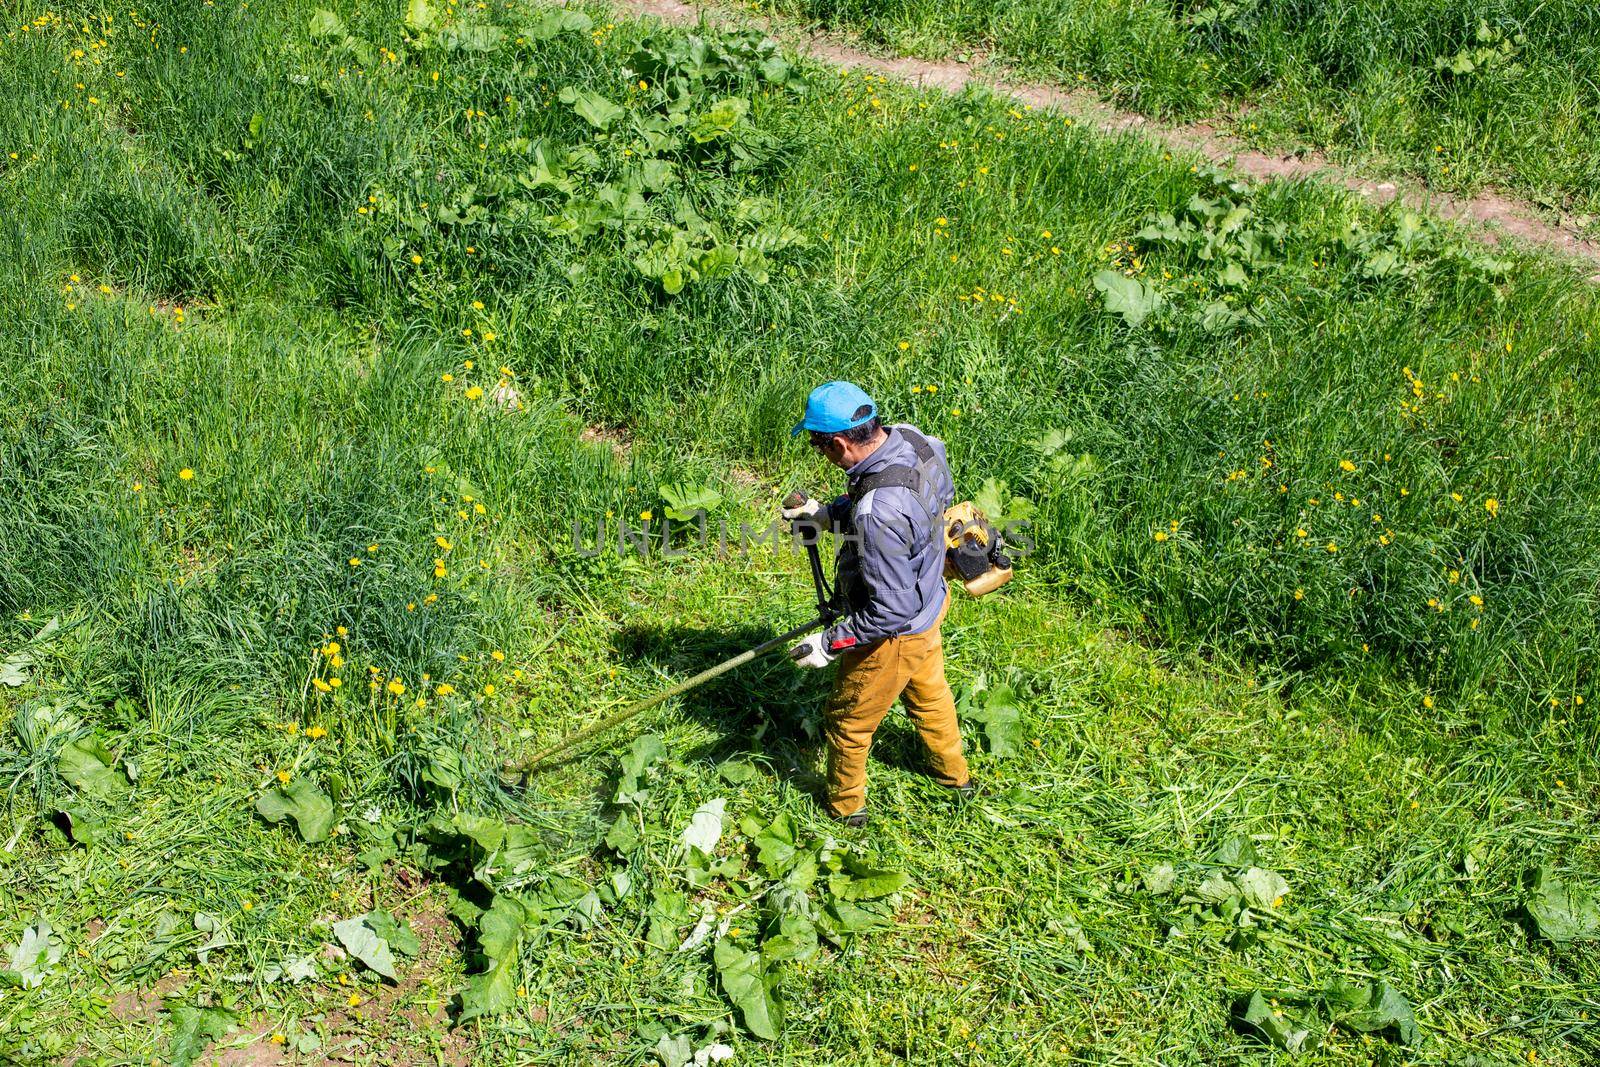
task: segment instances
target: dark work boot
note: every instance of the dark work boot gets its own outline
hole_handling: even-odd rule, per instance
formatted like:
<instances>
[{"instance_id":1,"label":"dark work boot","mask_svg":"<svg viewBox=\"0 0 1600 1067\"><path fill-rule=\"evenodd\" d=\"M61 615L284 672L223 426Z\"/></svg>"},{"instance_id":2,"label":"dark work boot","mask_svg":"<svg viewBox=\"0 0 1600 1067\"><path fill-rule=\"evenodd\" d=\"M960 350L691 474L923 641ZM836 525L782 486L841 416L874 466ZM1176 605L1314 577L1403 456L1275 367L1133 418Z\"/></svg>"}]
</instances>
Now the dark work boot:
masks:
<instances>
[{"instance_id":1,"label":"dark work boot","mask_svg":"<svg viewBox=\"0 0 1600 1067\"><path fill-rule=\"evenodd\" d=\"M952 786L942 786L953 794L959 802L971 801L978 795L980 788L976 779L970 778L964 784Z\"/></svg>"},{"instance_id":2,"label":"dark work boot","mask_svg":"<svg viewBox=\"0 0 1600 1067\"><path fill-rule=\"evenodd\" d=\"M829 813L832 820L848 828L857 829L864 827L868 821L867 810L863 809L849 815L840 816Z\"/></svg>"}]
</instances>

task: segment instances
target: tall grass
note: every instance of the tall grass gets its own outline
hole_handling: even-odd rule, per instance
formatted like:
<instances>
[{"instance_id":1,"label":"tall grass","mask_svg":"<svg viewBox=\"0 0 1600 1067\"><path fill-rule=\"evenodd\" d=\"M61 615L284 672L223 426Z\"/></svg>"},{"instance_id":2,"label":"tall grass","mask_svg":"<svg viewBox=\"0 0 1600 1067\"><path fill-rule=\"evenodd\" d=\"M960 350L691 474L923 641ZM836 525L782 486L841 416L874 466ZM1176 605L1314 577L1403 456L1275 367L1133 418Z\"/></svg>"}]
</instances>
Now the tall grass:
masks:
<instances>
[{"instance_id":1,"label":"tall grass","mask_svg":"<svg viewBox=\"0 0 1600 1067\"><path fill-rule=\"evenodd\" d=\"M1488 182L1581 216L1591 216L1600 204L1600 90L1590 72L1600 63L1600 22L1593 6L1579 0L1440 3L1413 0L1381 5L1299 0L1092 3L1081 0L1002 0L996 3L906 1L863 4L848 0L775 0L773 11L863 33L870 39L916 54L983 53L1070 86L1089 82L1123 104L1148 114L1186 119L1218 117L1240 135L1271 147L1324 149L1333 156L1423 177L1432 187L1469 192Z\"/></svg>"}]
</instances>

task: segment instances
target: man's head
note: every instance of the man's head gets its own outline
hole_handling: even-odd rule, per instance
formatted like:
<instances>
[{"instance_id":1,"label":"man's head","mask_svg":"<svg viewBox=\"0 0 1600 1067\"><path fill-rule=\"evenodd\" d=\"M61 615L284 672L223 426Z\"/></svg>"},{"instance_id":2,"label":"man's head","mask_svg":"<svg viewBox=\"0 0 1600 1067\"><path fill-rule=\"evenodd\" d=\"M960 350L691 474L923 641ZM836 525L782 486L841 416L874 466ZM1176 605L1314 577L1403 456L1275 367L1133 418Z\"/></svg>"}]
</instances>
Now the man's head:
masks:
<instances>
[{"instance_id":1,"label":"man's head","mask_svg":"<svg viewBox=\"0 0 1600 1067\"><path fill-rule=\"evenodd\" d=\"M808 431L810 444L837 466L847 469L875 451L882 444L885 434L874 403L863 390L849 382L835 381L817 387L808 396L804 419L794 427L792 434Z\"/></svg>"}]
</instances>

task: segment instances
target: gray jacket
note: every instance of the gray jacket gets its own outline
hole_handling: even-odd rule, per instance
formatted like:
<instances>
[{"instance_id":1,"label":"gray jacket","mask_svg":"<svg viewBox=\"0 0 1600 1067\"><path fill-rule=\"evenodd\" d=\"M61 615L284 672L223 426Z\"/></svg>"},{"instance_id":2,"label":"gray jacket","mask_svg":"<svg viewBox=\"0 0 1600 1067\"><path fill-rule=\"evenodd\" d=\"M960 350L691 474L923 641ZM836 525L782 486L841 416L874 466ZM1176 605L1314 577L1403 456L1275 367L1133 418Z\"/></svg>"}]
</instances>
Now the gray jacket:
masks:
<instances>
[{"instance_id":1,"label":"gray jacket","mask_svg":"<svg viewBox=\"0 0 1600 1067\"><path fill-rule=\"evenodd\" d=\"M870 644L885 637L920 633L933 627L945 602L943 512L953 502L954 490L943 443L907 424L890 425L886 442L847 471L850 491L827 506L832 527L840 535L838 591L848 615L824 633L828 648L836 652ZM884 483L859 493L863 477L897 467L915 469L918 488ZM931 453L920 463L912 434L926 441Z\"/></svg>"}]
</instances>

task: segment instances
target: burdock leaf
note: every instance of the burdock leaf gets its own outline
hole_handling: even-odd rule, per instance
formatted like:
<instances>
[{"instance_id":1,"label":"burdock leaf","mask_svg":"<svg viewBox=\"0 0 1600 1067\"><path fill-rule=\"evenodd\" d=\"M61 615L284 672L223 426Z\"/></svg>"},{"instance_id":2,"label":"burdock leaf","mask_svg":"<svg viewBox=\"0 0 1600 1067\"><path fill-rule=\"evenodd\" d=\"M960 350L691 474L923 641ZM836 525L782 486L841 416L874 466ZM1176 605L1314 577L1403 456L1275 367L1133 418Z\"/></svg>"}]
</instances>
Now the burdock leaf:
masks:
<instances>
[{"instance_id":1,"label":"burdock leaf","mask_svg":"<svg viewBox=\"0 0 1600 1067\"><path fill-rule=\"evenodd\" d=\"M91 736L72 741L61 749L57 761L57 772L74 788L88 794L106 799L118 798L129 790L126 777L115 769L115 757L101 740Z\"/></svg>"},{"instance_id":2,"label":"burdock leaf","mask_svg":"<svg viewBox=\"0 0 1600 1067\"><path fill-rule=\"evenodd\" d=\"M420 952L420 941L407 922L396 917L387 911L379 909L367 914L368 923L379 937L386 941L393 951L405 956L414 957Z\"/></svg>"},{"instance_id":3,"label":"burdock leaf","mask_svg":"<svg viewBox=\"0 0 1600 1067\"><path fill-rule=\"evenodd\" d=\"M59 810L59 816L66 822L69 835L75 843L91 848L104 840L110 831L109 819L93 814L87 806L82 804L65 804Z\"/></svg>"},{"instance_id":4,"label":"burdock leaf","mask_svg":"<svg viewBox=\"0 0 1600 1067\"><path fill-rule=\"evenodd\" d=\"M209 935L204 943L195 950L196 956L202 964L207 963L211 952L232 944L225 922L217 916L209 913L197 912L193 917L192 923L195 930L203 934Z\"/></svg>"},{"instance_id":5,"label":"burdock leaf","mask_svg":"<svg viewBox=\"0 0 1600 1067\"><path fill-rule=\"evenodd\" d=\"M614 802L618 804L642 804L648 797L648 791L642 784L648 769L665 758L665 747L660 736L655 734L645 734L635 739L628 753L621 759L621 770Z\"/></svg>"},{"instance_id":6,"label":"burdock leaf","mask_svg":"<svg viewBox=\"0 0 1600 1067\"><path fill-rule=\"evenodd\" d=\"M1318 1042L1309 1029L1296 1026L1293 1019L1275 1012L1262 994L1258 990L1236 1008L1235 1017L1240 1029L1252 1033L1278 1048L1293 1054L1298 1054L1315 1048Z\"/></svg>"},{"instance_id":7,"label":"burdock leaf","mask_svg":"<svg viewBox=\"0 0 1600 1067\"><path fill-rule=\"evenodd\" d=\"M208 1044L225 1036L231 1027L234 1017L232 1012L219 1008L203 1008L185 1004L173 1006L169 1011L173 1032L168 1057L171 1067L189 1067Z\"/></svg>"},{"instance_id":8,"label":"burdock leaf","mask_svg":"<svg viewBox=\"0 0 1600 1067\"><path fill-rule=\"evenodd\" d=\"M1163 304L1163 298L1157 290L1142 282L1111 270L1103 270L1096 274L1092 280L1094 285L1104 296L1105 309L1111 313L1120 315L1128 326L1136 328L1142 325L1149 316Z\"/></svg>"},{"instance_id":9,"label":"burdock leaf","mask_svg":"<svg viewBox=\"0 0 1600 1067\"><path fill-rule=\"evenodd\" d=\"M291 817L304 841L310 843L322 842L328 838L335 822L333 803L309 778L297 778L285 786L276 787L263 794L256 803L256 811L270 823L276 823Z\"/></svg>"},{"instance_id":10,"label":"burdock leaf","mask_svg":"<svg viewBox=\"0 0 1600 1067\"><path fill-rule=\"evenodd\" d=\"M11 687L19 687L27 681L28 670L35 662L35 658L28 651L20 651L10 654L0 665L0 685Z\"/></svg>"},{"instance_id":11,"label":"burdock leaf","mask_svg":"<svg viewBox=\"0 0 1600 1067\"><path fill-rule=\"evenodd\" d=\"M1384 980L1375 980L1369 983L1333 982L1325 991L1324 1000L1337 1025L1360 1032L1389 1032L1401 1045L1412 1045L1418 1036L1412 1008L1407 1000Z\"/></svg>"},{"instance_id":12,"label":"burdock leaf","mask_svg":"<svg viewBox=\"0 0 1600 1067\"><path fill-rule=\"evenodd\" d=\"M396 979L394 961L389 942L378 934L370 914L366 914L331 924L332 930L346 950L370 969L391 980Z\"/></svg>"},{"instance_id":13,"label":"burdock leaf","mask_svg":"<svg viewBox=\"0 0 1600 1067\"><path fill-rule=\"evenodd\" d=\"M309 23L309 34L314 39L330 37L337 38L343 38L348 34L345 24L338 14L326 9L318 9L312 13Z\"/></svg>"},{"instance_id":14,"label":"burdock leaf","mask_svg":"<svg viewBox=\"0 0 1600 1067\"><path fill-rule=\"evenodd\" d=\"M715 944L713 956L720 982L726 994L738 1010L745 1026L753 1035L766 1040L777 1040L783 1026L784 1008L776 988L776 974L766 967L759 952L742 948L725 939L719 939Z\"/></svg>"},{"instance_id":15,"label":"burdock leaf","mask_svg":"<svg viewBox=\"0 0 1600 1067\"><path fill-rule=\"evenodd\" d=\"M721 836L726 802L725 798L715 798L701 805L694 813L689 824L682 833L682 844L687 848L694 848L708 855L713 852Z\"/></svg>"},{"instance_id":16,"label":"burdock leaf","mask_svg":"<svg viewBox=\"0 0 1600 1067\"><path fill-rule=\"evenodd\" d=\"M757 861L765 875L771 878L779 877L791 865L797 853L797 828L792 816L785 812L780 812L770 824L753 836L753 841L758 849Z\"/></svg>"},{"instance_id":17,"label":"burdock leaf","mask_svg":"<svg viewBox=\"0 0 1600 1067\"><path fill-rule=\"evenodd\" d=\"M846 870L842 873L831 875L828 880L829 891L839 900L853 902L877 899L898 891L910 882L909 876L903 872L873 868L852 855L847 855L844 861Z\"/></svg>"},{"instance_id":18,"label":"burdock leaf","mask_svg":"<svg viewBox=\"0 0 1600 1067\"><path fill-rule=\"evenodd\" d=\"M1256 864L1259 859L1256 849L1248 837L1241 834L1233 834L1223 840L1210 861L1227 867L1248 867Z\"/></svg>"},{"instance_id":19,"label":"burdock leaf","mask_svg":"<svg viewBox=\"0 0 1600 1067\"><path fill-rule=\"evenodd\" d=\"M604 131L624 113L624 109L598 94L585 91L572 86L567 86L560 91L559 98L561 102L571 105L575 113L597 129Z\"/></svg>"},{"instance_id":20,"label":"burdock leaf","mask_svg":"<svg viewBox=\"0 0 1600 1067\"><path fill-rule=\"evenodd\" d=\"M42 985L46 977L56 966L63 954L64 948L62 941L47 921L41 919L23 931L20 943L12 948L9 964L9 970L20 977L21 983L25 988L34 988Z\"/></svg>"},{"instance_id":21,"label":"burdock leaf","mask_svg":"<svg viewBox=\"0 0 1600 1067\"><path fill-rule=\"evenodd\" d=\"M1264 911L1275 907L1277 902L1290 890L1287 881L1275 872L1257 867L1252 867L1233 879L1244 899L1253 908Z\"/></svg>"},{"instance_id":22,"label":"burdock leaf","mask_svg":"<svg viewBox=\"0 0 1600 1067\"><path fill-rule=\"evenodd\" d=\"M1164 863L1155 866L1144 874L1143 881L1146 891L1156 895L1164 895L1173 891L1176 881L1176 874L1172 864Z\"/></svg>"},{"instance_id":23,"label":"burdock leaf","mask_svg":"<svg viewBox=\"0 0 1600 1067\"><path fill-rule=\"evenodd\" d=\"M1600 903L1592 893L1579 886L1570 885L1556 876L1545 866L1535 870L1533 888L1525 905L1541 937L1557 942L1600 939Z\"/></svg>"}]
</instances>

